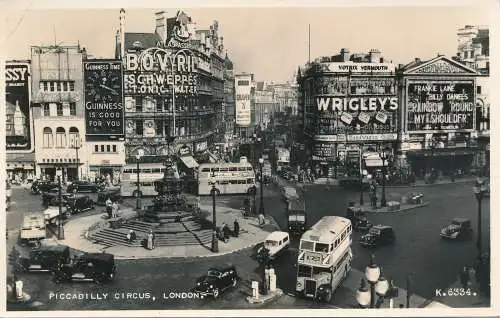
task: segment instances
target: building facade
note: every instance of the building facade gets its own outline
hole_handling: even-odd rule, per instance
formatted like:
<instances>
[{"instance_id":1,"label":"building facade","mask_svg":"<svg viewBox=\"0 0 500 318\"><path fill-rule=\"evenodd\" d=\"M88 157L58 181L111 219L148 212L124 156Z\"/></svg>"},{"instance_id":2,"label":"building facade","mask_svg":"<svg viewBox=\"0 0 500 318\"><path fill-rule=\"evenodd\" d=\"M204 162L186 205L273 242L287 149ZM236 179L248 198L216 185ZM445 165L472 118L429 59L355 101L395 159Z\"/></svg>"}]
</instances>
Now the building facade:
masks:
<instances>
[{"instance_id":1,"label":"building facade","mask_svg":"<svg viewBox=\"0 0 500 318\"><path fill-rule=\"evenodd\" d=\"M19 181L28 178L33 178L35 173L34 137L33 118L31 106L31 61L7 61L5 67L6 118L5 132L6 140L6 161L7 179Z\"/></svg>"},{"instance_id":2,"label":"building facade","mask_svg":"<svg viewBox=\"0 0 500 318\"><path fill-rule=\"evenodd\" d=\"M476 93L477 89L476 80L478 74L475 70L444 56L440 56L428 61L422 61L417 59L403 68L401 82L401 96L403 112L401 114L401 150L399 159L402 166L408 166L412 172L421 177L428 175L433 171L439 176L449 176L458 172L465 173L473 172L475 158L477 151L476 114Z\"/></svg>"},{"instance_id":3,"label":"building facade","mask_svg":"<svg viewBox=\"0 0 500 318\"><path fill-rule=\"evenodd\" d=\"M81 158L87 158L86 154L81 153L81 141L85 133L85 128L82 61L86 58L86 51L79 46L35 46L31 47L32 102L32 107L34 126L34 135L36 170L36 175L44 179L54 180L56 175L56 169L62 170L62 176L64 180L73 180L85 174L87 163Z\"/></svg>"},{"instance_id":4,"label":"building facade","mask_svg":"<svg viewBox=\"0 0 500 318\"><path fill-rule=\"evenodd\" d=\"M190 17L183 12L178 12L174 18L166 18L165 12L157 12L156 17L156 28L154 33L135 33L125 32L125 12L122 8L120 15L120 30L117 34L116 58L122 58L124 65L125 142L125 151L126 161L134 162L137 154L143 154L141 161L160 160L171 151L177 152L181 149L187 149L202 161L209 145L218 139L217 134L223 134L223 124L222 120L224 92L224 50L223 39L219 35L218 23L214 22L209 30L196 30Z\"/></svg>"},{"instance_id":5,"label":"building facade","mask_svg":"<svg viewBox=\"0 0 500 318\"><path fill-rule=\"evenodd\" d=\"M266 87L266 83L262 82L256 82L255 99L255 116L256 124L260 126L263 130L268 128L275 113L279 111L279 105L274 98L274 94L273 91Z\"/></svg>"},{"instance_id":6,"label":"building facade","mask_svg":"<svg viewBox=\"0 0 500 318\"><path fill-rule=\"evenodd\" d=\"M384 164L378 155L381 150L389 150L393 155L397 146L400 108L397 94L396 65L385 62L378 50L371 50L369 54L350 54L348 49L343 49L339 55L319 58L305 67L298 75L300 111L303 123L305 151L304 166L309 169L318 177L347 178L359 178L362 170L374 171Z\"/></svg>"},{"instance_id":7,"label":"building facade","mask_svg":"<svg viewBox=\"0 0 500 318\"><path fill-rule=\"evenodd\" d=\"M233 143L234 136L235 130L235 89L234 70L233 63L230 59L226 53L225 63L224 84L224 116L223 120L225 124L225 142L229 145Z\"/></svg>"}]
</instances>

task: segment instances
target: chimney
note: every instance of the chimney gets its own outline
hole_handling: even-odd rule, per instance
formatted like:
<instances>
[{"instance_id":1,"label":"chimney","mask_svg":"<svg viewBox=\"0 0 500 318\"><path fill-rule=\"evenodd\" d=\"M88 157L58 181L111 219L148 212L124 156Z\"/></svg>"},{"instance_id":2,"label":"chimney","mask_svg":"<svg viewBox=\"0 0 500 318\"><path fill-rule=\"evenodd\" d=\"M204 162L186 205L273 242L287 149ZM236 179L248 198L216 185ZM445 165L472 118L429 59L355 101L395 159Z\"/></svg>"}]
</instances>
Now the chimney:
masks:
<instances>
[{"instance_id":1,"label":"chimney","mask_svg":"<svg viewBox=\"0 0 500 318\"><path fill-rule=\"evenodd\" d=\"M166 43L167 39L167 28L165 16L165 12L164 11L160 11L155 13L156 25L155 32L159 37L164 44Z\"/></svg>"},{"instance_id":2,"label":"chimney","mask_svg":"<svg viewBox=\"0 0 500 318\"><path fill-rule=\"evenodd\" d=\"M120 49L120 57L122 60L125 56L125 10L122 8L120 11L120 18L119 16L120 24L120 44L121 42Z\"/></svg>"},{"instance_id":3,"label":"chimney","mask_svg":"<svg viewBox=\"0 0 500 318\"><path fill-rule=\"evenodd\" d=\"M369 59L371 63L380 63L381 54L379 50L375 49L371 49L369 52Z\"/></svg>"},{"instance_id":4,"label":"chimney","mask_svg":"<svg viewBox=\"0 0 500 318\"><path fill-rule=\"evenodd\" d=\"M349 61L350 59L350 52L348 48L342 48L340 53L341 55L342 61L345 62Z\"/></svg>"}]
</instances>

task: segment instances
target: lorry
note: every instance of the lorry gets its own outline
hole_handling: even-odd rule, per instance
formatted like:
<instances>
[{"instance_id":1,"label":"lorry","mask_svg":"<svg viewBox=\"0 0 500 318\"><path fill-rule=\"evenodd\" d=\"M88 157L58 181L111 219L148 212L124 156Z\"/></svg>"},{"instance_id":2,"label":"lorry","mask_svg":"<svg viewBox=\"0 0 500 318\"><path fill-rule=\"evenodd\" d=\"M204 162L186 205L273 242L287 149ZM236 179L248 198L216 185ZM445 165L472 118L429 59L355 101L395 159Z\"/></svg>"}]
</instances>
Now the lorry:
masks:
<instances>
[{"instance_id":1,"label":"lorry","mask_svg":"<svg viewBox=\"0 0 500 318\"><path fill-rule=\"evenodd\" d=\"M19 237L19 242L23 245L28 244L32 244L39 245L41 240L46 239L46 229L44 215L43 213L30 213L24 215L22 224L20 228Z\"/></svg>"}]
</instances>

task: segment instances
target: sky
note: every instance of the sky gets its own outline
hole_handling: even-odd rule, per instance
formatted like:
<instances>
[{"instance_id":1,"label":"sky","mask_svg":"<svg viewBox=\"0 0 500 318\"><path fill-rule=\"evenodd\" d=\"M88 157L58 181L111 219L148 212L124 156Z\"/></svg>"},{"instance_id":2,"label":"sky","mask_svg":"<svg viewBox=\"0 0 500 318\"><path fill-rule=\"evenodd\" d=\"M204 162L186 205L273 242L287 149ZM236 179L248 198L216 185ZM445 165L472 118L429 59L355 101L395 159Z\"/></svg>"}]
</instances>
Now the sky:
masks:
<instances>
[{"instance_id":1,"label":"sky","mask_svg":"<svg viewBox=\"0 0 500 318\"><path fill-rule=\"evenodd\" d=\"M452 56L457 52L457 30L466 25L489 25L488 8L484 6L410 7L396 7L392 6L376 7L270 7L261 8L215 7L208 8L190 7L188 2L185 7L167 8L136 8L126 7L125 32L155 32L155 12L165 10L168 16L174 16L178 9L184 10L196 23L198 29L205 29L216 19L219 23L219 32L224 38L225 47L234 63L235 71L254 73L257 80L281 82L291 80L298 66L306 63L308 58L308 25L311 31L310 43L311 59L321 56L338 54L341 48L349 48L351 53L367 52L371 49L379 49L383 57L397 64L405 64L416 58L429 59L441 54ZM3 46L7 59L30 59L30 46L51 44L72 45L79 43L95 58L113 58L116 32L119 26L119 5L110 10L105 8L87 9L61 9L61 5L49 10L35 7L32 1L19 2L17 8L4 18L6 42Z\"/></svg>"}]
</instances>

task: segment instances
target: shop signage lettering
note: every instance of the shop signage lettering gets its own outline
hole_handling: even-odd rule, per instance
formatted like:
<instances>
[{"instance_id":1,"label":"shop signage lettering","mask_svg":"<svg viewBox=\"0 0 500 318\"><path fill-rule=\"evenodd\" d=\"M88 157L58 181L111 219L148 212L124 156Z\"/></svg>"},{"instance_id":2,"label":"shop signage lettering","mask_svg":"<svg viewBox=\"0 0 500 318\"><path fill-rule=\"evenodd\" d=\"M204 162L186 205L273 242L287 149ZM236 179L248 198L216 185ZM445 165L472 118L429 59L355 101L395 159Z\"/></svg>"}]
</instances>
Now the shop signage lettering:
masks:
<instances>
[{"instance_id":1,"label":"shop signage lettering","mask_svg":"<svg viewBox=\"0 0 500 318\"><path fill-rule=\"evenodd\" d=\"M475 108L474 98L474 86L473 82L457 82L435 81L434 82L412 83L408 84L408 103L407 107L408 125L408 130L413 131L419 130L464 129L473 129Z\"/></svg>"},{"instance_id":2,"label":"shop signage lettering","mask_svg":"<svg viewBox=\"0 0 500 318\"><path fill-rule=\"evenodd\" d=\"M364 63L342 62L332 62L330 63L323 63L324 67L325 67L325 71L334 72L352 72L361 73L365 72L372 73L387 73L394 72L396 67L394 64L388 63Z\"/></svg>"},{"instance_id":3,"label":"shop signage lettering","mask_svg":"<svg viewBox=\"0 0 500 318\"><path fill-rule=\"evenodd\" d=\"M337 97L317 97L316 99L317 107L319 111L380 111L378 110L387 111L395 111L398 107L398 99L395 97L367 97L369 98L361 97L362 98L354 97L349 98L347 97L343 98Z\"/></svg>"},{"instance_id":4,"label":"shop signage lettering","mask_svg":"<svg viewBox=\"0 0 500 318\"><path fill-rule=\"evenodd\" d=\"M197 152L201 152L206 150L207 148L207 141L202 141L204 142L200 142L195 145L195 151Z\"/></svg>"},{"instance_id":5,"label":"shop signage lettering","mask_svg":"<svg viewBox=\"0 0 500 318\"><path fill-rule=\"evenodd\" d=\"M86 130L86 135L92 135L122 137L124 134L124 114L122 87L122 63L118 60L112 61L108 60L84 61L84 99Z\"/></svg>"},{"instance_id":6,"label":"shop signage lettering","mask_svg":"<svg viewBox=\"0 0 500 318\"><path fill-rule=\"evenodd\" d=\"M124 89L126 94L149 94L164 95L172 93L172 86L175 94L197 94L197 76L195 72L195 58L191 50L187 49L181 49L176 51L171 49L165 49L154 47L146 50L140 53L127 53L125 63L125 67L126 73L124 77Z\"/></svg>"},{"instance_id":7,"label":"shop signage lettering","mask_svg":"<svg viewBox=\"0 0 500 318\"><path fill-rule=\"evenodd\" d=\"M6 133L6 148L7 152L30 152L33 148L33 122L31 119L32 114L30 108L30 84L31 80L30 75L30 64L19 62L7 62L5 66L5 75L6 111L6 123L4 130Z\"/></svg>"},{"instance_id":8,"label":"shop signage lettering","mask_svg":"<svg viewBox=\"0 0 500 318\"><path fill-rule=\"evenodd\" d=\"M397 140L397 133L389 133L387 134L366 134L348 135L347 140L350 141L374 141L393 140Z\"/></svg>"},{"instance_id":9,"label":"shop signage lettering","mask_svg":"<svg viewBox=\"0 0 500 318\"><path fill-rule=\"evenodd\" d=\"M252 79L250 74L247 76L240 76L235 78L235 125L242 127L247 127L251 125L251 87L250 83Z\"/></svg>"}]
</instances>

